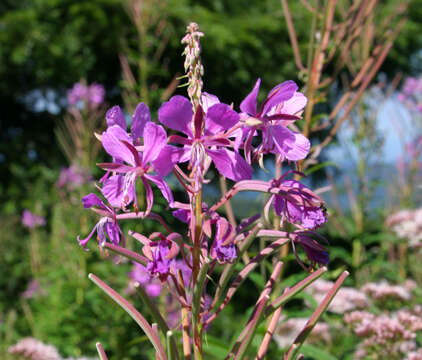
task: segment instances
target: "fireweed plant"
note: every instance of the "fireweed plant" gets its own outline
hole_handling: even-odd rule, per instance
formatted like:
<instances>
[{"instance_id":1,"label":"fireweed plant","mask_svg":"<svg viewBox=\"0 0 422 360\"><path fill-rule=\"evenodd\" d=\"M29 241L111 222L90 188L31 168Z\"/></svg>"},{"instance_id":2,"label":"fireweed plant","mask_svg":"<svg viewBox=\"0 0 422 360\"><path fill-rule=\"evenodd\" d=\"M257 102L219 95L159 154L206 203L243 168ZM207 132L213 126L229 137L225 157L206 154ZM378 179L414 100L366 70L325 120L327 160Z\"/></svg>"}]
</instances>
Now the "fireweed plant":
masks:
<instances>
[{"instance_id":1,"label":"fireweed plant","mask_svg":"<svg viewBox=\"0 0 422 360\"><path fill-rule=\"evenodd\" d=\"M183 38L188 97L176 95L161 106L158 112L159 125L151 121L150 109L142 102L136 108L129 133L122 110L117 105L106 113L107 129L98 138L106 152L113 158L110 162L97 164L107 172L101 179L99 189L104 200L92 193L82 198L83 206L95 211L101 218L85 239L77 238L84 248L96 232L100 247L124 256L147 269L149 276L160 280L180 305L181 327L171 328L140 283L138 289L156 321L152 325L127 301L94 274L88 277L125 310L141 327L153 345L158 359L180 359L179 351L183 351L183 359L191 359L192 353L195 359L203 359L203 334L224 309L246 277L267 257L276 253L283 245L290 244L300 264L311 273L302 281L278 294L273 291L282 269L282 263L276 256L274 269L243 330L228 353L227 358L240 359L244 357L260 323L268 319L268 330L256 355L259 359L264 357L284 304L327 271L328 254L315 230L326 222L323 201L313 192L298 181L288 178L299 172L291 171L271 181L252 180L253 163L262 163L265 155L274 154L280 164L284 160L295 162L306 158L310 148L309 139L292 131L287 126L300 118L307 100L292 80L275 86L259 106L257 100L260 84L259 79L250 94L241 102L239 113L213 95L202 92L203 67L200 56L200 39L203 35L194 22L187 27L187 35ZM243 220L238 225L218 212L233 197L243 191L267 193L269 197L262 213ZM163 227L163 231L147 235L130 231L129 235L136 239L142 247L142 255L124 247L123 235L119 223L124 220L147 218L158 221ZM285 359L295 359L302 344L335 295L348 273L344 272L320 304L285 354ZM220 175L233 181L234 186L212 205L203 202L203 188L208 184L207 173L213 166ZM157 187L168 203L174 217L186 223L186 233L174 233L160 215L152 212L153 200L153 187ZM176 202L165 178L170 172L174 174L186 193L187 202ZM249 259L247 252L253 241L261 237L272 239L269 245ZM138 209L136 186L137 182L142 182L146 195L146 209ZM280 220L280 229L289 223L290 231L274 230L269 221L271 210ZM103 346L97 343L98 353L103 360L107 358ZM301 260L296 249L302 246L308 260ZM210 296L207 286L210 281L215 285L214 295ZM245 266L235 275L237 267L243 261ZM169 137L165 128L173 131ZM181 331L181 342L177 336Z\"/></svg>"}]
</instances>

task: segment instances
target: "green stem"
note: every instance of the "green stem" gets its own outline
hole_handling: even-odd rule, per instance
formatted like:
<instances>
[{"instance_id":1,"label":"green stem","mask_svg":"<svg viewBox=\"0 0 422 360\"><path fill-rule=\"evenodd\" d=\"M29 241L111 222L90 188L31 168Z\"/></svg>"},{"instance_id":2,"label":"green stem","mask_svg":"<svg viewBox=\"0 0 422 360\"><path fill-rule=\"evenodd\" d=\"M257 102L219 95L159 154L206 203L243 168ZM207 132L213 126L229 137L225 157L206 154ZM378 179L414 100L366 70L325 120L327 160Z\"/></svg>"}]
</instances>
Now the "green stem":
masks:
<instances>
[{"instance_id":1,"label":"green stem","mask_svg":"<svg viewBox=\"0 0 422 360\"><path fill-rule=\"evenodd\" d=\"M208 270L210 264L209 259L206 259L202 265L198 277L194 290L193 296L192 307L192 324L194 335L194 351L195 359L202 359L202 341L201 337L202 333L200 314L201 299L204 287L205 280Z\"/></svg>"}]
</instances>

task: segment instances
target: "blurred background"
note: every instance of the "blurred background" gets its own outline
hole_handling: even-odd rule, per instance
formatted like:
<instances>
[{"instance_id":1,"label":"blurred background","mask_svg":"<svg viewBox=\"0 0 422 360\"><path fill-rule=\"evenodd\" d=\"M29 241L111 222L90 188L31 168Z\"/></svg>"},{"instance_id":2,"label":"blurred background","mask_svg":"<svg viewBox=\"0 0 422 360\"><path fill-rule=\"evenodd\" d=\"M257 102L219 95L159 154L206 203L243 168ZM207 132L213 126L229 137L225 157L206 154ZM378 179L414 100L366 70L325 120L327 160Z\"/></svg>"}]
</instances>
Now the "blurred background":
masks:
<instances>
[{"instance_id":1,"label":"blurred background","mask_svg":"<svg viewBox=\"0 0 422 360\"><path fill-rule=\"evenodd\" d=\"M94 272L141 306L141 301L131 287L131 263L113 261L112 257L93 248L86 253L77 243L76 236L85 237L95 224L95 217L82 209L81 197L95 189L93 183L103 174L94 164L106 158L92 134L105 128L105 111L117 103L130 115L138 102L145 101L155 117L161 103L176 93L186 95L177 78L184 74L181 39L189 22L196 21L205 35L202 39L202 60L205 68L204 89L239 110L239 103L250 91L259 76L262 80L261 97L275 85L288 79L294 80L310 100L297 130L310 137L314 148L309 160L302 164L307 180L327 202L329 220L322 232L328 239L331 259L329 278L333 278L346 267L352 274L347 284L368 297L372 314L392 314L399 309L421 303L422 260L422 177L422 1L370 0L302 1L272 0L90 0L2 0L0 7L0 359L14 359L8 348L23 338L32 337L55 347L62 358L95 357L95 341L101 340L112 359L150 359L147 340L128 316L100 293L87 278L87 273ZM346 327L343 310L326 314L324 336L315 338L304 350L308 359L355 358L364 345L352 326ZM245 286L220 320L209 331L207 353L210 358L222 359L237 330L235 326L254 302L247 294L262 287L267 270L265 266ZM292 319L309 316L316 304L311 294L288 307L283 325ZM362 290L367 284L404 287L409 295L370 300L374 290ZM249 216L264 200L246 195L233 203L235 216ZM302 275L290 254L285 260L292 260L283 279L287 285ZM419 348L422 327L415 330L415 345L397 353L397 359ZM276 168L270 159L258 176L272 179ZM154 231L154 224L147 221L131 225L135 231ZM284 345L282 341L271 344L269 359L280 354ZM182 224L165 214L169 223L178 228ZM217 186L207 196L211 200L219 195ZM163 202L155 205L155 213L166 210ZM157 302L164 308L168 307L164 294ZM259 337L252 346L260 346Z\"/></svg>"}]
</instances>

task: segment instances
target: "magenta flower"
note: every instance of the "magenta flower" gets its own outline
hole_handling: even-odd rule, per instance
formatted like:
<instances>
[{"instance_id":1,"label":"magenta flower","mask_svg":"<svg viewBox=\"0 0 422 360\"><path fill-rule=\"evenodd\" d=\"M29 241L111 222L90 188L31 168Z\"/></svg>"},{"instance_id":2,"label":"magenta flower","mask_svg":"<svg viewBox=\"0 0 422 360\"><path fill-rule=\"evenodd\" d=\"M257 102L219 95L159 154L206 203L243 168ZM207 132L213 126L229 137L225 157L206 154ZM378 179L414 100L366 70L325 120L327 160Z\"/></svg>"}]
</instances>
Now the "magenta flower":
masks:
<instances>
[{"instance_id":1,"label":"magenta flower","mask_svg":"<svg viewBox=\"0 0 422 360\"><path fill-rule=\"evenodd\" d=\"M305 96L297 91L298 87L293 81L287 81L278 85L271 90L259 109L257 107L257 98L261 81L262 80L258 79L252 91L241 103L240 108L242 112L241 119L246 125L238 132L236 141L237 147L244 141L245 152L250 162L250 154L252 150L252 141L258 129L262 131L262 142L255 151L257 155L268 154L266 153L280 154L283 159L294 161L304 159L307 155L310 149L310 143L308 139L301 134L294 132L287 128L288 125L296 120L306 104L307 100Z\"/></svg>"},{"instance_id":2,"label":"magenta flower","mask_svg":"<svg viewBox=\"0 0 422 360\"><path fill-rule=\"evenodd\" d=\"M156 233L151 236L160 238L158 241L149 241L149 243L144 246L142 250L146 257L150 260L147 265L147 269L152 276L158 276L160 280L164 282L167 278L170 273L171 269L175 267L175 261L174 259L179 252L179 248L177 244L174 239L181 236L179 234L173 233L165 237L160 233Z\"/></svg>"},{"instance_id":3,"label":"magenta flower","mask_svg":"<svg viewBox=\"0 0 422 360\"><path fill-rule=\"evenodd\" d=\"M307 256L311 263L311 267L314 267L315 264L323 265L327 265L330 259L327 251L325 247L318 242L314 237L318 237L325 241L327 241L323 237L313 232L296 232L295 234L296 236L292 244L297 244L301 246L304 250ZM294 252L300 264L303 265L303 263L297 255L295 247L293 247Z\"/></svg>"},{"instance_id":4,"label":"magenta flower","mask_svg":"<svg viewBox=\"0 0 422 360\"><path fill-rule=\"evenodd\" d=\"M147 105L142 102L138 104L132 117L131 130L131 137L134 143L138 144L139 141L143 136L144 129L146 124L151 121L150 111ZM108 127L115 125L117 125L125 131L127 130L126 120L124 115L120 107L117 105L109 109L106 114L106 119Z\"/></svg>"},{"instance_id":5,"label":"magenta flower","mask_svg":"<svg viewBox=\"0 0 422 360\"><path fill-rule=\"evenodd\" d=\"M113 209L106 205L97 195L91 193L82 198L82 201L84 208L90 208L94 207L98 213L104 215L94 227L89 235L84 239L82 239L78 236L77 240L81 246L85 247L95 232L96 232L99 239L99 245L102 246L107 241L107 236L111 243L115 244L119 244L120 240L120 236L122 233L116 220L116 215Z\"/></svg>"},{"instance_id":6,"label":"magenta flower","mask_svg":"<svg viewBox=\"0 0 422 360\"><path fill-rule=\"evenodd\" d=\"M277 181L273 181L274 185L283 191L280 194L274 195L274 202L273 204L276 214L281 217L283 221L298 225L306 229L315 229L323 224L327 221L324 208L322 207L323 202L320 198L304 185L295 180L284 180L282 178Z\"/></svg>"},{"instance_id":7,"label":"magenta flower","mask_svg":"<svg viewBox=\"0 0 422 360\"><path fill-rule=\"evenodd\" d=\"M22 294L22 297L26 299L30 299L35 297L36 295L44 293L43 292L40 284L37 280L33 279L29 282L29 283L26 289Z\"/></svg>"},{"instance_id":8,"label":"magenta flower","mask_svg":"<svg viewBox=\"0 0 422 360\"><path fill-rule=\"evenodd\" d=\"M79 101L87 97L87 87L84 85L80 83L75 83L72 89L68 90L67 95L67 97L69 104L74 105Z\"/></svg>"},{"instance_id":9,"label":"magenta flower","mask_svg":"<svg viewBox=\"0 0 422 360\"><path fill-rule=\"evenodd\" d=\"M92 83L87 89L87 101L91 104L95 106L100 105L104 100L105 94L105 90L103 85L95 83Z\"/></svg>"},{"instance_id":10,"label":"magenta flower","mask_svg":"<svg viewBox=\"0 0 422 360\"><path fill-rule=\"evenodd\" d=\"M81 168L75 165L73 165L67 168L62 168L59 178L56 184L58 188L66 187L70 190L74 190L74 189L83 185L91 181L91 175Z\"/></svg>"},{"instance_id":11,"label":"magenta flower","mask_svg":"<svg viewBox=\"0 0 422 360\"><path fill-rule=\"evenodd\" d=\"M147 205L146 214L150 213L153 203L153 192L149 182L153 183L159 188L163 195L170 204L173 202L173 196L169 186L162 178L172 170L180 155L180 150L172 146L167 145L167 136L164 129L160 126L149 121L145 123L141 122L140 126L138 122L132 127L132 136L142 135L144 139L143 151L141 152L136 149L132 139L120 125L112 125L102 135L102 144L107 153L113 157L113 163L104 163L98 164L101 168L118 174L111 177L104 181L102 192L112 206L124 208L133 201L137 207L135 183L137 178L141 179L145 187ZM144 106L141 111L149 113L148 107ZM151 175L147 173L154 169L157 175ZM114 119L119 119L120 115L114 117Z\"/></svg>"},{"instance_id":12,"label":"magenta flower","mask_svg":"<svg viewBox=\"0 0 422 360\"><path fill-rule=\"evenodd\" d=\"M104 86L100 84L94 83L88 86L82 83L75 83L72 89L68 90L67 97L69 105L76 105L79 101L83 101L94 108L104 102L105 91Z\"/></svg>"},{"instance_id":13,"label":"magenta flower","mask_svg":"<svg viewBox=\"0 0 422 360\"><path fill-rule=\"evenodd\" d=\"M216 103L209 107L204 107L206 113L205 115L201 107L198 108L194 121L195 131L193 132L192 125L193 111L190 101L186 98L182 96L174 96L167 102L162 105L159 110L159 121L163 124L172 129L184 133L187 138L176 135L171 136L171 141L184 145L183 153L180 159L181 162L190 161L193 168L205 163L206 154L208 155L214 163L218 171L223 175L232 180L237 181L244 179L250 179L252 175L252 171L250 167L237 151L228 150L227 147L231 146L231 142L224 133L239 122L239 115L226 104Z\"/></svg>"},{"instance_id":14,"label":"magenta flower","mask_svg":"<svg viewBox=\"0 0 422 360\"><path fill-rule=\"evenodd\" d=\"M131 280L136 282L143 286L147 294L152 297L158 297L161 293L161 283L156 279L152 278L148 271L146 267L141 264L137 263L133 263L133 270L129 273L129 277Z\"/></svg>"},{"instance_id":15,"label":"magenta flower","mask_svg":"<svg viewBox=\"0 0 422 360\"><path fill-rule=\"evenodd\" d=\"M46 222L45 218L42 217L34 214L28 210L24 210L23 214L22 215L22 224L26 227L32 229L41 226L45 226Z\"/></svg>"},{"instance_id":16,"label":"magenta flower","mask_svg":"<svg viewBox=\"0 0 422 360\"><path fill-rule=\"evenodd\" d=\"M175 274L180 270L181 272L183 281L185 288L188 288L191 278L192 274L192 270L184 260L179 259L174 262L174 269L173 269Z\"/></svg>"},{"instance_id":17,"label":"magenta flower","mask_svg":"<svg viewBox=\"0 0 422 360\"><path fill-rule=\"evenodd\" d=\"M224 218L220 217L216 222L216 232L214 241L212 245L210 254L212 258L216 259L220 264L233 262L237 258L236 247L233 240L235 235L235 231L230 223Z\"/></svg>"}]
</instances>

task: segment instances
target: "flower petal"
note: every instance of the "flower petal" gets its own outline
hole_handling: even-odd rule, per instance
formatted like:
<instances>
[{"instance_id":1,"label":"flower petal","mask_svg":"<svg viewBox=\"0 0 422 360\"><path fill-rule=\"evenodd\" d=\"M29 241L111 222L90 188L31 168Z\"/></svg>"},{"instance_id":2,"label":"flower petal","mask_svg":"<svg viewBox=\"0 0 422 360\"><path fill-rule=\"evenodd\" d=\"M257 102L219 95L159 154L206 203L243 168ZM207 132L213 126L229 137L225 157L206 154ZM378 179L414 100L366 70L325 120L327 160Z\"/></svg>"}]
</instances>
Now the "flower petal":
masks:
<instances>
[{"instance_id":1,"label":"flower petal","mask_svg":"<svg viewBox=\"0 0 422 360\"><path fill-rule=\"evenodd\" d=\"M109 109L106 114L106 120L108 127L115 125L120 126L118 127L122 128L125 132L127 127L125 118L120 106L116 105Z\"/></svg>"},{"instance_id":2,"label":"flower petal","mask_svg":"<svg viewBox=\"0 0 422 360\"><path fill-rule=\"evenodd\" d=\"M104 148L109 155L118 160L124 161L133 166L136 166L135 162L134 157L132 153L128 148L121 140L123 140L128 143L132 143L132 142L127 132L120 127L115 125L108 128L107 131L102 134L102 143Z\"/></svg>"},{"instance_id":3,"label":"flower petal","mask_svg":"<svg viewBox=\"0 0 422 360\"><path fill-rule=\"evenodd\" d=\"M117 208L122 207L123 203L130 204L133 200L133 191L128 191L128 198L125 202L124 195L124 175L114 175L105 181L101 191L104 196L112 206Z\"/></svg>"},{"instance_id":4,"label":"flower petal","mask_svg":"<svg viewBox=\"0 0 422 360\"><path fill-rule=\"evenodd\" d=\"M307 97L301 93L299 92L295 92L293 96L288 100L284 102L283 106L280 112L292 115L294 115L298 113L303 110L307 103Z\"/></svg>"},{"instance_id":5,"label":"flower petal","mask_svg":"<svg viewBox=\"0 0 422 360\"><path fill-rule=\"evenodd\" d=\"M172 192L169 186L161 177L152 175L145 175L144 177L152 182L158 187L162 194L169 204L171 207L174 201L174 200Z\"/></svg>"},{"instance_id":6,"label":"flower petal","mask_svg":"<svg viewBox=\"0 0 422 360\"><path fill-rule=\"evenodd\" d=\"M246 179L251 179L252 175L252 169L239 153L229 150L225 149L211 150L206 150L207 154L211 157L217 169L221 174L230 179L234 181L238 181Z\"/></svg>"},{"instance_id":7,"label":"flower petal","mask_svg":"<svg viewBox=\"0 0 422 360\"><path fill-rule=\"evenodd\" d=\"M165 131L163 127L151 122L146 124L144 131L143 164L147 164L147 163L156 159L159 155L164 146L166 146L167 142L167 136Z\"/></svg>"},{"instance_id":8,"label":"flower petal","mask_svg":"<svg viewBox=\"0 0 422 360\"><path fill-rule=\"evenodd\" d=\"M145 175L146 178L151 181L159 188L165 199L166 199L170 206L172 206L174 202L173 194L171 191L170 187L161 177L154 175Z\"/></svg>"},{"instance_id":9,"label":"flower petal","mask_svg":"<svg viewBox=\"0 0 422 360\"><path fill-rule=\"evenodd\" d=\"M273 88L270 92L268 96L262 105L260 112L263 115L267 114L274 106L276 106L282 102L286 101L292 98L296 91L297 91L298 87L294 81L289 80L282 83Z\"/></svg>"},{"instance_id":10,"label":"flower petal","mask_svg":"<svg viewBox=\"0 0 422 360\"><path fill-rule=\"evenodd\" d=\"M261 82L262 81L259 77L253 89L242 102L240 106L241 111L248 114L254 117L257 113L257 98Z\"/></svg>"},{"instance_id":11,"label":"flower petal","mask_svg":"<svg viewBox=\"0 0 422 360\"><path fill-rule=\"evenodd\" d=\"M105 232L107 235L111 243L118 245L120 242L120 230L118 224L112 220L110 220L106 222L104 228L105 228Z\"/></svg>"},{"instance_id":12,"label":"flower petal","mask_svg":"<svg viewBox=\"0 0 422 360\"><path fill-rule=\"evenodd\" d=\"M133 140L137 139L143 136L145 125L151 121L150 111L148 107L145 103L141 102L137 106L133 115L132 119L131 132Z\"/></svg>"},{"instance_id":13,"label":"flower petal","mask_svg":"<svg viewBox=\"0 0 422 360\"><path fill-rule=\"evenodd\" d=\"M118 163L97 163L97 166L104 170L111 171L119 173L127 173L134 170L132 166L130 166ZM104 183L107 179L109 174L107 175L106 173L107 176L101 179L100 182Z\"/></svg>"},{"instance_id":14,"label":"flower petal","mask_svg":"<svg viewBox=\"0 0 422 360\"><path fill-rule=\"evenodd\" d=\"M229 105L221 103L214 105L208 109L206 116L205 128L207 132L211 134L215 134L224 130L228 130L239 122L239 114L233 110L231 108Z\"/></svg>"},{"instance_id":15,"label":"flower petal","mask_svg":"<svg viewBox=\"0 0 422 360\"><path fill-rule=\"evenodd\" d=\"M90 208L94 206L100 207L101 208L107 210L107 208L103 201L95 194L94 193L90 193L82 198L82 201L84 208Z\"/></svg>"},{"instance_id":16,"label":"flower petal","mask_svg":"<svg viewBox=\"0 0 422 360\"><path fill-rule=\"evenodd\" d=\"M275 146L277 150L276 153L279 153L289 160L294 161L300 160L305 158L309 152L310 148L310 142L306 137L301 134L293 132L287 128L282 126L271 126L271 131Z\"/></svg>"},{"instance_id":17,"label":"flower petal","mask_svg":"<svg viewBox=\"0 0 422 360\"><path fill-rule=\"evenodd\" d=\"M220 103L220 102L217 96L204 92L202 94L202 107L204 112L207 113L208 109L212 106L216 104Z\"/></svg>"},{"instance_id":18,"label":"flower petal","mask_svg":"<svg viewBox=\"0 0 422 360\"><path fill-rule=\"evenodd\" d=\"M97 231L98 224L96 224L89 234L85 239L80 239L80 236L77 237L78 244L85 248L88 242L96 231Z\"/></svg>"},{"instance_id":19,"label":"flower petal","mask_svg":"<svg viewBox=\"0 0 422 360\"><path fill-rule=\"evenodd\" d=\"M192 132L191 125L193 114L192 105L188 99L179 95L177 95L172 97L169 101L164 103L160 108L158 112L158 117L160 122L170 128L174 130L180 131L192 138L193 136Z\"/></svg>"},{"instance_id":20,"label":"flower petal","mask_svg":"<svg viewBox=\"0 0 422 360\"><path fill-rule=\"evenodd\" d=\"M151 211L153 204L153 202L154 198L152 189L150 185L147 180L147 176L142 176L141 178L145 188L146 198L146 205L145 216L147 216Z\"/></svg>"},{"instance_id":21,"label":"flower petal","mask_svg":"<svg viewBox=\"0 0 422 360\"><path fill-rule=\"evenodd\" d=\"M163 177L167 175L172 171L174 167L178 162L180 158L183 153L183 149L168 145L165 145L162 149L158 157L153 161L151 161L152 166L159 176Z\"/></svg>"}]
</instances>

